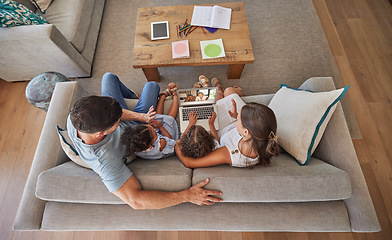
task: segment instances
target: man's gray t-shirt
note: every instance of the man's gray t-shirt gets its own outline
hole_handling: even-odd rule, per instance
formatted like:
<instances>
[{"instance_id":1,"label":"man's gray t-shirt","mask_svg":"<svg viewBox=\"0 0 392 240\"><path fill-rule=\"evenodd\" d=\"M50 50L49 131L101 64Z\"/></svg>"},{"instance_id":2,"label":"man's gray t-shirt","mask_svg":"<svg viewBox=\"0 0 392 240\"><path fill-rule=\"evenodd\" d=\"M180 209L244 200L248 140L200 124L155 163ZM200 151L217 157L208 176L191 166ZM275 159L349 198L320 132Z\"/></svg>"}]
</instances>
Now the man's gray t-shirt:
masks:
<instances>
[{"instance_id":1,"label":"man's gray t-shirt","mask_svg":"<svg viewBox=\"0 0 392 240\"><path fill-rule=\"evenodd\" d=\"M99 143L92 145L85 144L77 135L77 131L74 127L68 115L67 124L67 130L70 138L74 144L77 151L83 160L99 175L103 182L110 192L113 192L119 189L133 174L125 164L123 160L128 154L125 146L120 143L120 136L124 131L124 127L135 124L127 121L120 122L119 126L113 133L109 134Z\"/></svg>"}]
</instances>

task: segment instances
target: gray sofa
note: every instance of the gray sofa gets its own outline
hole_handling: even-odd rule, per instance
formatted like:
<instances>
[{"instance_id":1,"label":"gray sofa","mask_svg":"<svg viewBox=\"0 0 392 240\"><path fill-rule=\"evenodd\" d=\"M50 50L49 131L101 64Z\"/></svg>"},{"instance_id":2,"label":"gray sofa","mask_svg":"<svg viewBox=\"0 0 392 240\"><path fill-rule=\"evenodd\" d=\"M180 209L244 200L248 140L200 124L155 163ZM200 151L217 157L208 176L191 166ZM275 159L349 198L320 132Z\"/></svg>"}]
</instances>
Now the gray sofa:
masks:
<instances>
[{"instance_id":1,"label":"gray sofa","mask_svg":"<svg viewBox=\"0 0 392 240\"><path fill-rule=\"evenodd\" d=\"M19 81L30 80L34 77L43 72L52 71L59 72L70 78L75 77L89 77L91 74L92 65L105 3L105 0L53 0L45 14L43 14L32 5L29 0L15 0L35 12L43 16L49 23L40 25L27 25L0 29L0 51L3 55L0 59L0 78L9 81Z\"/></svg>"},{"instance_id":2,"label":"gray sofa","mask_svg":"<svg viewBox=\"0 0 392 240\"><path fill-rule=\"evenodd\" d=\"M231 167L226 165L197 169L187 169L175 156L160 160L151 160L135 159L129 166L141 183L144 189L175 191L183 190L206 178L212 179L206 188L221 190L224 202L209 206L197 206L189 203L159 210L134 210L108 191L98 176L91 170L79 166L69 160L61 148L56 130L56 124L64 128L68 114L75 101L90 94L76 82L57 83L46 118L14 225L15 230L187 230L220 231L277 231L326 232L378 232L380 228L372 201L355 152L340 103L332 116L321 141L308 165L300 166L285 151L272 159L270 167L257 166L252 169ZM335 88L332 78L310 78L300 88L316 91L327 91ZM254 101L268 105L273 95L244 96L244 102ZM136 100L128 100L127 104L131 107L136 104Z\"/></svg>"}]
</instances>

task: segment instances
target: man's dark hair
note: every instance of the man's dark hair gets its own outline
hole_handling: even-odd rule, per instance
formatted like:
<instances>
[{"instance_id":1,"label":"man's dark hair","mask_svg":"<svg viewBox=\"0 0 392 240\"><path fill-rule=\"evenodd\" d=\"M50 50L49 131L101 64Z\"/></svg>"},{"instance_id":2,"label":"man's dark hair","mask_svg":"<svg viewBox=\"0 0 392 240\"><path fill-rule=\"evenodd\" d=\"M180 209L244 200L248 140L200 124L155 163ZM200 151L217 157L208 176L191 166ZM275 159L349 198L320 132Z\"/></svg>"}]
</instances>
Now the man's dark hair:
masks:
<instances>
[{"instance_id":1,"label":"man's dark hair","mask_svg":"<svg viewBox=\"0 0 392 240\"><path fill-rule=\"evenodd\" d=\"M98 132L104 131L110 128L121 118L122 114L122 109L118 101L113 98L109 97L97 96L90 96L79 99L71 110L70 115L70 119L74 127L81 132L90 134Z\"/></svg>"}]
</instances>

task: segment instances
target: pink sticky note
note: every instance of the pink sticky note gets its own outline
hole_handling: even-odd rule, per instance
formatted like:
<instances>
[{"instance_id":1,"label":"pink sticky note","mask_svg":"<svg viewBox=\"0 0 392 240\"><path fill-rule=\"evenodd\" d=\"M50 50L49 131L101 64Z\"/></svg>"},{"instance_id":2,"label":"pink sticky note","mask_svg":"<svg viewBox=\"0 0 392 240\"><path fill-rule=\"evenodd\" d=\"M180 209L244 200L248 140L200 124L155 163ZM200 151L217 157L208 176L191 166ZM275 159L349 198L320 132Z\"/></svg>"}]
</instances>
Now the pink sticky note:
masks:
<instances>
[{"instance_id":1,"label":"pink sticky note","mask_svg":"<svg viewBox=\"0 0 392 240\"><path fill-rule=\"evenodd\" d=\"M172 42L172 57L175 58L188 58L190 57L189 44L188 40L182 40L180 41Z\"/></svg>"}]
</instances>

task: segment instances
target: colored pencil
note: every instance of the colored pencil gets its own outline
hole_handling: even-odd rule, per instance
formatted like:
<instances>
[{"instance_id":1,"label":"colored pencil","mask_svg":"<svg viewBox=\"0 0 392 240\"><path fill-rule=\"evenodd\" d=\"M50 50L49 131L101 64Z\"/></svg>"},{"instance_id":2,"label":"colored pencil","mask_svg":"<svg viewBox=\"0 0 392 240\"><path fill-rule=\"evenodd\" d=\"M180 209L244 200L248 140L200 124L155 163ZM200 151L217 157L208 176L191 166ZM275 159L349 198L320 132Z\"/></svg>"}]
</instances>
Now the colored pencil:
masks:
<instances>
[{"instance_id":1,"label":"colored pencil","mask_svg":"<svg viewBox=\"0 0 392 240\"><path fill-rule=\"evenodd\" d=\"M182 25L181 31L182 30L192 25L188 24L184 24L186 25Z\"/></svg>"},{"instance_id":2,"label":"colored pencil","mask_svg":"<svg viewBox=\"0 0 392 240\"><path fill-rule=\"evenodd\" d=\"M192 26L191 26L186 33L185 36L187 36L192 28L194 27Z\"/></svg>"},{"instance_id":3,"label":"colored pencil","mask_svg":"<svg viewBox=\"0 0 392 240\"><path fill-rule=\"evenodd\" d=\"M204 34L205 36L206 34L206 33L204 29L204 27L201 27Z\"/></svg>"},{"instance_id":4,"label":"colored pencil","mask_svg":"<svg viewBox=\"0 0 392 240\"><path fill-rule=\"evenodd\" d=\"M195 27L191 30L188 32L188 35L193 32L197 27L198 29L198 26Z\"/></svg>"},{"instance_id":5,"label":"colored pencil","mask_svg":"<svg viewBox=\"0 0 392 240\"><path fill-rule=\"evenodd\" d=\"M185 27L181 29L180 28L180 32L184 31L190 28L192 26L190 25L189 25Z\"/></svg>"}]
</instances>

